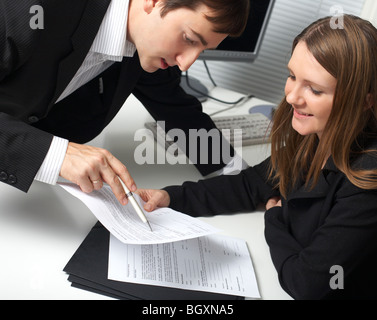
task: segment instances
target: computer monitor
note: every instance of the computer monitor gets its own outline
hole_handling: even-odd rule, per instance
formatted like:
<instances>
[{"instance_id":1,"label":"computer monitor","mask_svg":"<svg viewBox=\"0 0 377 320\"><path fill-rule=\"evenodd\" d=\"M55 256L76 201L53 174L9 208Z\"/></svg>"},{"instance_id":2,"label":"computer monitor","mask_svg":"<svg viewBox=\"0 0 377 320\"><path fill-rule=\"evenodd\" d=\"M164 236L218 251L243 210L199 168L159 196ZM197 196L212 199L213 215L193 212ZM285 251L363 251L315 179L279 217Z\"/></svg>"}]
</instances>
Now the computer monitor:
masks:
<instances>
[{"instance_id":1,"label":"computer monitor","mask_svg":"<svg viewBox=\"0 0 377 320\"><path fill-rule=\"evenodd\" d=\"M250 14L246 28L243 34L238 38L234 38L228 37L221 43L217 49L204 51L199 57L199 59L204 60L230 61L241 62L251 62L255 60L259 52L266 29L275 1L276 0L250 0Z\"/></svg>"},{"instance_id":2,"label":"computer monitor","mask_svg":"<svg viewBox=\"0 0 377 320\"><path fill-rule=\"evenodd\" d=\"M247 25L243 34L237 38L228 37L219 45L217 49L206 50L199 56L199 60L231 61L232 62L252 62L257 58L262 42L275 2L275 0L250 0L250 12ZM192 77L188 77L188 71L186 74L182 76L181 86L187 93L196 97L203 103L209 97L208 90L205 85L202 84L201 81Z\"/></svg>"}]
</instances>

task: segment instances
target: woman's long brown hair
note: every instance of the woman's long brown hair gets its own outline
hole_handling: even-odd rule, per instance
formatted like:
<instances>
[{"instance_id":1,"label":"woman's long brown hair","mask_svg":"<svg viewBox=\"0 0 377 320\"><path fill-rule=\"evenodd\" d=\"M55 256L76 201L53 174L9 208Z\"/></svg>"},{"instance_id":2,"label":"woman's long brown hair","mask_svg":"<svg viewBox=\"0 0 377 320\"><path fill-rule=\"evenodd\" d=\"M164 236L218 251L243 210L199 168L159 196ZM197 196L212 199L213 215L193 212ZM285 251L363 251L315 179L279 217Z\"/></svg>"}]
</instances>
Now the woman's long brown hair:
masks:
<instances>
[{"instance_id":1,"label":"woman's long brown hair","mask_svg":"<svg viewBox=\"0 0 377 320\"><path fill-rule=\"evenodd\" d=\"M293 44L292 52L300 41L305 42L309 50L315 58L337 81L332 110L320 141L316 134L301 136L292 127L293 108L284 99L275 113L271 139L272 143L271 158L272 168L271 175L276 181L281 193L285 198L298 181L304 180L308 186L313 187L317 182L323 166L327 160L330 152L335 164L355 186L365 189L377 189L377 170L358 170L351 165L351 157L354 153L367 152L358 147L357 142L361 135L368 134L377 137L377 31L372 24L355 16L345 15L342 29L333 29L331 22L332 17L323 18L312 24L296 37Z\"/></svg>"}]
</instances>

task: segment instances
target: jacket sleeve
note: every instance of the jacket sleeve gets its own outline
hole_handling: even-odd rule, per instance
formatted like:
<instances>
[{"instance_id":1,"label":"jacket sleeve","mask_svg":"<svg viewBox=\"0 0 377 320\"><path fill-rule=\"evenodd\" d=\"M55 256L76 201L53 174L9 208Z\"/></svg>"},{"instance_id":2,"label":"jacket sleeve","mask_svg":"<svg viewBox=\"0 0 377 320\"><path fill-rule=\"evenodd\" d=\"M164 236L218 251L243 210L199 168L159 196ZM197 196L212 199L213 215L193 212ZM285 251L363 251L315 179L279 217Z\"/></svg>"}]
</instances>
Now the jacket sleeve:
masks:
<instances>
[{"instance_id":1,"label":"jacket sleeve","mask_svg":"<svg viewBox=\"0 0 377 320\"><path fill-rule=\"evenodd\" d=\"M257 166L248 168L237 175L225 175L197 182L187 182L180 186L175 186L164 188L169 193L171 200L170 206L174 209L196 217L201 216L207 216L254 211L259 204L265 204L271 197L279 195L278 191L269 183L268 178L269 158Z\"/></svg>"},{"instance_id":2,"label":"jacket sleeve","mask_svg":"<svg viewBox=\"0 0 377 320\"><path fill-rule=\"evenodd\" d=\"M7 111L12 106L5 106L1 104L4 100L0 95L0 181L11 185L21 190L27 192L49 149L53 136L32 127L9 115ZM40 4L40 2L35 0L0 0L0 87L5 79L9 79L16 71L20 69L34 51L39 35L37 30L33 30L30 26L30 20L32 16L29 9L34 5Z\"/></svg>"},{"instance_id":3,"label":"jacket sleeve","mask_svg":"<svg viewBox=\"0 0 377 320\"><path fill-rule=\"evenodd\" d=\"M177 66L166 70L160 70L152 74L145 72L144 71L133 93L143 104L156 121L164 121L166 133L172 129L178 129L183 130L186 136L186 156L194 155L190 159L196 166L200 173L204 176L221 169L229 162L230 158L234 156L234 150L222 136L209 116L203 112L201 103L194 97L185 93L180 86L181 73ZM190 141L195 143L190 150L189 138L194 138L188 134L191 129L201 130L203 129L207 132L212 132L216 133L221 141L213 143L211 139L209 139L208 147L198 141ZM226 150L224 156L222 150Z\"/></svg>"}]
</instances>

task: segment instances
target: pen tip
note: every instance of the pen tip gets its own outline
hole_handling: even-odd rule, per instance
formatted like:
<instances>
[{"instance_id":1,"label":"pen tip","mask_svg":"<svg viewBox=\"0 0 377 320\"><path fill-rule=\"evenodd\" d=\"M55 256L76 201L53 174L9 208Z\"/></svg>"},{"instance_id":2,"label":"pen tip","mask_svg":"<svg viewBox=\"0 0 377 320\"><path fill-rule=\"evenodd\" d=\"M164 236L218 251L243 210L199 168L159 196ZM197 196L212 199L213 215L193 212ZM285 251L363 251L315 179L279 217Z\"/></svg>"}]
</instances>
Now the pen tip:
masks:
<instances>
[{"instance_id":1,"label":"pen tip","mask_svg":"<svg viewBox=\"0 0 377 320\"><path fill-rule=\"evenodd\" d=\"M148 220L147 222L149 227L151 231L152 233L153 231L149 222Z\"/></svg>"}]
</instances>

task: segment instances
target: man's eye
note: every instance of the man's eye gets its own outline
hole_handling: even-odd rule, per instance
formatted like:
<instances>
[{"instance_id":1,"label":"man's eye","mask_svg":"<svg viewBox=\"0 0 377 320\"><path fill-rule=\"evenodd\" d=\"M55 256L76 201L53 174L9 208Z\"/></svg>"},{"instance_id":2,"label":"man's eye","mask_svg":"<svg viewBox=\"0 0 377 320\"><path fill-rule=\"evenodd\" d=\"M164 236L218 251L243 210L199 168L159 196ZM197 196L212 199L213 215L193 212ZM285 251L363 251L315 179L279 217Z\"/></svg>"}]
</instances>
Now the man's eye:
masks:
<instances>
[{"instance_id":1,"label":"man's eye","mask_svg":"<svg viewBox=\"0 0 377 320\"><path fill-rule=\"evenodd\" d=\"M194 41L189 38L185 33L184 35L184 40L192 45L196 44L195 43Z\"/></svg>"}]
</instances>

